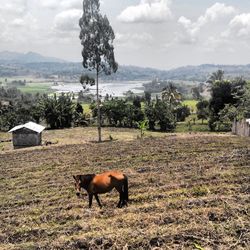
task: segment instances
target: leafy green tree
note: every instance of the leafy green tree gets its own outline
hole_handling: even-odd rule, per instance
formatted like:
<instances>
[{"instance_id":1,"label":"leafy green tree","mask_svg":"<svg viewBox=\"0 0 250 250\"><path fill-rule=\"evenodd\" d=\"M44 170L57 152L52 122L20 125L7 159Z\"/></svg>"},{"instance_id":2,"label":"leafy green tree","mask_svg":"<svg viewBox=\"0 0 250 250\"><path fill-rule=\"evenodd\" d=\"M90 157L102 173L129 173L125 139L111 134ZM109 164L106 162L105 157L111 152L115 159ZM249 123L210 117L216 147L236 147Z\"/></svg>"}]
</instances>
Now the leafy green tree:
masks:
<instances>
[{"instance_id":1,"label":"leafy green tree","mask_svg":"<svg viewBox=\"0 0 250 250\"><path fill-rule=\"evenodd\" d=\"M178 122L186 121L184 120L191 114L190 109L187 105L179 105L174 111L175 115L176 113L176 118Z\"/></svg>"},{"instance_id":2,"label":"leafy green tree","mask_svg":"<svg viewBox=\"0 0 250 250\"><path fill-rule=\"evenodd\" d=\"M227 131L231 130L232 124L234 120L237 116L238 110L237 112L237 108L234 105L230 104L226 104L224 108L219 112L219 119L216 124L219 129L219 130L223 130Z\"/></svg>"},{"instance_id":3,"label":"leafy green tree","mask_svg":"<svg viewBox=\"0 0 250 250\"><path fill-rule=\"evenodd\" d=\"M219 120L219 113L225 106L225 104L229 104L233 102L232 90L232 86L230 81L223 80L221 81L215 81L212 86L211 91L211 98L209 104L209 113L210 111L209 120L209 126L210 130L214 131L216 128L216 124Z\"/></svg>"},{"instance_id":4,"label":"leafy green tree","mask_svg":"<svg viewBox=\"0 0 250 250\"><path fill-rule=\"evenodd\" d=\"M145 110L145 114L148 120L148 126L149 130L155 131L153 130L155 130L155 126L157 121L156 114L155 105L152 103L148 105L146 105Z\"/></svg>"},{"instance_id":5,"label":"leafy green tree","mask_svg":"<svg viewBox=\"0 0 250 250\"><path fill-rule=\"evenodd\" d=\"M140 96L135 96L133 100L133 104L135 107L140 109L141 107L141 100Z\"/></svg>"},{"instance_id":6,"label":"leafy green tree","mask_svg":"<svg viewBox=\"0 0 250 250\"><path fill-rule=\"evenodd\" d=\"M79 21L80 29L81 27L80 36L81 44L83 47L82 53L83 61L83 67L91 70L95 70L96 74L96 86L97 108L98 137L98 141L101 142L101 112L100 107L99 88L99 84L98 82L100 73L104 72L107 75L117 71L118 65L115 60L114 54L114 50L113 41L115 37L112 27L110 25L107 17L100 14L100 7L99 0L83 0L83 14Z\"/></svg>"},{"instance_id":7,"label":"leafy green tree","mask_svg":"<svg viewBox=\"0 0 250 250\"><path fill-rule=\"evenodd\" d=\"M75 109L73 115L73 119L74 125L75 127L82 126L88 126L89 124L89 122L84 113L84 110L81 104L78 102L75 107Z\"/></svg>"},{"instance_id":8,"label":"leafy green tree","mask_svg":"<svg viewBox=\"0 0 250 250\"><path fill-rule=\"evenodd\" d=\"M147 105L150 105L151 101L151 93L149 91L145 91L144 93L145 101Z\"/></svg>"},{"instance_id":9,"label":"leafy green tree","mask_svg":"<svg viewBox=\"0 0 250 250\"><path fill-rule=\"evenodd\" d=\"M43 116L47 123L50 127L52 129L63 128L67 128L71 127L73 119L74 109L74 105L69 95L66 95L62 94L58 99L56 95L55 94L52 98L47 96L42 99L41 104L43 112Z\"/></svg>"},{"instance_id":10,"label":"leafy green tree","mask_svg":"<svg viewBox=\"0 0 250 250\"><path fill-rule=\"evenodd\" d=\"M209 109L208 111L209 103L207 100L203 100L199 101L196 105L197 109L197 116L198 120L202 120L202 125L205 119L206 120L208 118L209 114Z\"/></svg>"},{"instance_id":11,"label":"leafy green tree","mask_svg":"<svg viewBox=\"0 0 250 250\"><path fill-rule=\"evenodd\" d=\"M160 127L160 130L163 131L172 131L175 129L176 125L176 121L175 116L170 104L166 102L158 99L155 105L155 113L156 119Z\"/></svg>"},{"instance_id":12,"label":"leafy green tree","mask_svg":"<svg viewBox=\"0 0 250 250\"><path fill-rule=\"evenodd\" d=\"M136 107L136 106L129 103L127 103L126 106L125 122L126 126L132 128L137 126L138 122L140 122L144 120L144 114L140 107Z\"/></svg>"},{"instance_id":13,"label":"leafy green tree","mask_svg":"<svg viewBox=\"0 0 250 250\"><path fill-rule=\"evenodd\" d=\"M222 121L222 117L225 117L225 111L223 115L220 115L220 113L226 106L228 103L229 107L232 105L238 109L240 112L240 107L242 107L241 102L242 101L246 91L246 82L242 79L236 79L232 81L224 80L220 81L216 81L212 84L211 91L211 98L209 102L209 126L211 130L215 130ZM226 110L231 111L232 110L227 108Z\"/></svg>"},{"instance_id":14,"label":"leafy green tree","mask_svg":"<svg viewBox=\"0 0 250 250\"><path fill-rule=\"evenodd\" d=\"M200 92L200 88L198 87L194 87L193 89L192 87L191 93L192 91L192 95L195 100L199 100L202 99L201 93Z\"/></svg>"},{"instance_id":15,"label":"leafy green tree","mask_svg":"<svg viewBox=\"0 0 250 250\"><path fill-rule=\"evenodd\" d=\"M235 87L236 91L233 92L234 98L236 102L236 103L233 104L236 110L236 114L234 118L238 119L236 120L241 120L246 118L250 118L250 82L245 82L245 83L242 88L239 88L239 86ZM230 107L229 111L232 113L233 107ZM234 81L234 86L235 86L235 82Z\"/></svg>"},{"instance_id":16,"label":"leafy green tree","mask_svg":"<svg viewBox=\"0 0 250 250\"><path fill-rule=\"evenodd\" d=\"M84 89L85 89L87 85L94 86L95 84L95 79L85 74L81 75L80 79L80 83L81 83Z\"/></svg>"},{"instance_id":17,"label":"leafy green tree","mask_svg":"<svg viewBox=\"0 0 250 250\"><path fill-rule=\"evenodd\" d=\"M246 118L250 118L250 83L247 83L249 84L245 86L245 90L244 93L241 98L239 104L239 108L241 111L242 117Z\"/></svg>"},{"instance_id":18,"label":"leafy green tree","mask_svg":"<svg viewBox=\"0 0 250 250\"><path fill-rule=\"evenodd\" d=\"M11 102L8 106L1 105L1 101L0 103L0 130L4 131L9 130L15 126L18 125L17 116L16 118L15 108Z\"/></svg>"}]
</instances>

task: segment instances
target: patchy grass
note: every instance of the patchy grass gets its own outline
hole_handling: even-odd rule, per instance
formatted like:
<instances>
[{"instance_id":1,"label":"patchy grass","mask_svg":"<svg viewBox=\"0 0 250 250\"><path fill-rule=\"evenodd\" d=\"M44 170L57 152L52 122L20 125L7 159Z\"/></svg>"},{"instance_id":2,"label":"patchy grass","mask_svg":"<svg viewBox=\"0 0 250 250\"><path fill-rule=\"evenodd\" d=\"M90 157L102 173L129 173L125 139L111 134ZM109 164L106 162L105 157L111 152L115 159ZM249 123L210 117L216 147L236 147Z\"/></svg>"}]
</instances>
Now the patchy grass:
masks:
<instances>
[{"instance_id":1,"label":"patchy grass","mask_svg":"<svg viewBox=\"0 0 250 250\"><path fill-rule=\"evenodd\" d=\"M90 141L96 136L96 130L72 129L70 130L46 131L44 137L51 140L59 140L57 145L12 151L0 152L0 249L247 249L250 244L249 197L249 187L250 139L227 135L205 134L171 134L161 137L149 135L143 140L135 139L138 131L133 130L105 129L104 138L111 132L119 140L98 144ZM119 169L129 176L129 186L130 202L128 207L121 209L115 207L119 196L115 191L100 196L105 206L100 210L95 201L92 209L87 209L87 199L77 199L73 187L73 174L102 172L110 169Z\"/></svg>"},{"instance_id":2,"label":"patchy grass","mask_svg":"<svg viewBox=\"0 0 250 250\"><path fill-rule=\"evenodd\" d=\"M196 100L186 100L182 102L183 105L187 105L190 109L192 113L195 113L197 110L196 104L199 102Z\"/></svg>"},{"instance_id":3,"label":"patchy grass","mask_svg":"<svg viewBox=\"0 0 250 250\"><path fill-rule=\"evenodd\" d=\"M175 131L178 133L195 132L210 132L207 121L204 121L202 125L202 123L199 119L197 122L197 117L194 124L192 117L193 116L195 116L193 115L189 117L188 117L185 122L178 122ZM190 124L189 122L190 120Z\"/></svg>"},{"instance_id":4,"label":"patchy grass","mask_svg":"<svg viewBox=\"0 0 250 250\"><path fill-rule=\"evenodd\" d=\"M27 82L25 86L17 87L19 90L25 93L29 93L33 94L40 93L46 93L48 94L53 93L56 91L51 88L52 84L49 82L31 82L33 83Z\"/></svg>"}]
</instances>

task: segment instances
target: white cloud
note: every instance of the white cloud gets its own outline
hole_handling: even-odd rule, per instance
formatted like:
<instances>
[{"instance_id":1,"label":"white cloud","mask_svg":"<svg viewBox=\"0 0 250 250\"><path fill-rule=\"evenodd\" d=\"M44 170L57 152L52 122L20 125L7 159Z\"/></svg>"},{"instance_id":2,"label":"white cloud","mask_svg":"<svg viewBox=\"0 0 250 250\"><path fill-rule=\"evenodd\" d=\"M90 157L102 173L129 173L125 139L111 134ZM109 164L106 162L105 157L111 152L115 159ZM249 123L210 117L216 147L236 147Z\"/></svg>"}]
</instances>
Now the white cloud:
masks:
<instances>
[{"instance_id":1,"label":"white cloud","mask_svg":"<svg viewBox=\"0 0 250 250\"><path fill-rule=\"evenodd\" d=\"M152 41L153 39L152 35L149 34L149 33L143 32L145 33L139 33L141 34L135 33L134 34L128 33L124 34L118 33L116 33L116 40L120 42L125 42L132 39L133 40L142 41L146 42L147 41Z\"/></svg>"},{"instance_id":2,"label":"white cloud","mask_svg":"<svg viewBox=\"0 0 250 250\"><path fill-rule=\"evenodd\" d=\"M137 33L126 33L124 34L120 33L116 33L115 36L116 36L115 43L121 47L124 47L132 49L136 49L142 47L146 45L150 45L153 40L153 38L151 34L144 32L139 34Z\"/></svg>"},{"instance_id":3,"label":"white cloud","mask_svg":"<svg viewBox=\"0 0 250 250\"><path fill-rule=\"evenodd\" d=\"M77 9L71 9L69 10L68 10L61 12L55 16L54 23L54 29L65 32L70 31L74 31L79 30L79 25L78 25L80 17L81 17L82 13L82 11Z\"/></svg>"},{"instance_id":4,"label":"white cloud","mask_svg":"<svg viewBox=\"0 0 250 250\"><path fill-rule=\"evenodd\" d=\"M82 1L80 0L65 0L61 1L61 6L66 9L71 9L73 8L78 9L82 9Z\"/></svg>"},{"instance_id":5,"label":"white cloud","mask_svg":"<svg viewBox=\"0 0 250 250\"><path fill-rule=\"evenodd\" d=\"M22 26L24 26L25 22L24 23L24 19L20 18L17 18L13 20L11 24L11 25L19 27Z\"/></svg>"},{"instance_id":6,"label":"white cloud","mask_svg":"<svg viewBox=\"0 0 250 250\"><path fill-rule=\"evenodd\" d=\"M139 22L163 22L171 18L172 14L170 9L170 5L171 1L169 0L141 0L139 4L134 6L130 6L123 10L121 14L118 16L118 20L124 22L130 23Z\"/></svg>"},{"instance_id":7,"label":"white cloud","mask_svg":"<svg viewBox=\"0 0 250 250\"><path fill-rule=\"evenodd\" d=\"M28 0L12 0L14 1L6 0L2 0L0 6L0 32L1 34L0 39L0 43L2 42L9 43L17 41L17 33L22 35L18 37L18 42L23 42L21 41L27 40L36 32L37 28L37 21L35 17L30 13L28 6Z\"/></svg>"},{"instance_id":8,"label":"white cloud","mask_svg":"<svg viewBox=\"0 0 250 250\"><path fill-rule=\"evenodd\" d=\"M80 0L40 0L40 5L45 8L50 9L65 9L63 10L72 9L82 9L82 1Z\"/></svg>"},{"instance_id":9,"label":"white cloud","mask_svg":"<svg viewBox=\"0 0 250 250\"><path fill-rule=\"evenodd\" d=\"M216 3L210 7L206 10L204 15L200 16L197 20L197 21L193 22L189 19L183 16L179 17L178 23L182 28L181 32L177 34L177 40L184 43L193 43L197 41L198 37L198 35L203 27L208 24L217 22L229 17L235 14L236 13L236 9L232 6L228 6L223 3Z\"/></svg>"},{"instance_id":10,"label":"white cloud","mask_svg":"<svg viewBox=\"0 0 250 250\"><path fill-rule=\"evenodd\" d=\"M250 33L250 13L242 13L244 14L237 15L231 20L230 25L230 31L228 31L232 34L236 34L239 37L249 37Z\"/></svg>"},{"instance_id":11,"label":"white cloud","mask_svg":"<svg viewBox=\"0 0 250 250\"><path fill-rule=\"evenodd\" d=\"M60 2L57 0L40 0L40 5L45 8L51 9L55 9L58 8Z\"/></svg>"},{"instance_id":12,"label":"white cloud","mask_svg":"<svg viewBox=\"0 0 250 250\"><path fill-rule=\"evenodd\" d=\"M0 6L0 12L6 12L14 14L22 14L26 12L27 10L27 0L2 0Z\"/></svg>"},{"instance_id":13,"label":"white cloud","mask_svg":"<svg viewBox=\"0 0 250 250\"><path fill-rule=\"evenodd\" d=\"M37 23L37 19L34 17L29 13L26 14L26 15L21 18L15 18L11 23L10 21L10 26L14 27L15 28L19 28L23 27L27 30L34 30L38 28Z\"/></svg>"}]
</instances>

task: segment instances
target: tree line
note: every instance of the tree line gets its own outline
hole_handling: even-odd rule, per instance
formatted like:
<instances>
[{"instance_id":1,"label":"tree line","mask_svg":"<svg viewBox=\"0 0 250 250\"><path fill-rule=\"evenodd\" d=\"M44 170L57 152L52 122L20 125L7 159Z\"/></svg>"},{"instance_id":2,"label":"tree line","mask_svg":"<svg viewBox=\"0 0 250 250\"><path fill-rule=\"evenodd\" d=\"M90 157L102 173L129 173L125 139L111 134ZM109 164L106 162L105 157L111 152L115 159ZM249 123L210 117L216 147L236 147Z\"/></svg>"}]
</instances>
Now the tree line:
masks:
<instances>
[{"instance_id":1,"label":"tree line","mask_svg":"<svg viewBox=\"0 0 250 250\"><path fill-rule=\"evenodd\" d=\"M65 94L49 96L45 94L41 95L24 94L15 88L6 89L1 87L0 92L1 103L0 101L0 130L8 130L15 126L29 121L33 121L39 123L43 122L47 124L48 128L53 129L68 128L74 126L84 126L93 125L96 121L98 116L96 102L93 100L90 106L93 115L90 116L84 112L82 104L75 101L71 94ZM132 95L123 99L114 97L107 95L100 104L100 108L101 126L107 126L134 128L138 127L138 123L147 120L149 130L174 131L177 121L183 121L190 113L189 107L181 105L180 96L175 94L176 88L170 87L162 92L161 96L157 97L153 100L150 93L146 92L143 96Z\"/></svg>"},{"instance_id":2,"label":"tree line","mask_svg":"<svg viewBox=\"0 0 250 250\"><path fill-rule=\"evenodd\" d=\"M197 118L203 120L208 119L208 126L211 131L227 131L231 130L232 122L235 120L233 119L240 120L250 117L250 83L245 80L241 77L236 78L232 80L226 79L224 77L224 73L221 69L211 75L207 82L211 96L209 100L202 99L201 95L197 104Z\"/></svg>"},{"instance_id":3,"label":"tree line","mask_svg":"<svg viewBox=\"0 0 250 250\"><path fill-rule=\"evenodd\" d=\"M35 94L23 93L16 88L5 88L1 87L0 90L0 130L6 131L17 125L25 123L28 121L33 121L37 123L45 122L50 129L68 128L75 125L86 125L86 118L83 113L83 109L81 104L73 102L72 94L63 94L59 96L55 95L51 96L44 94Z\"/></svg>"}]
</instances>

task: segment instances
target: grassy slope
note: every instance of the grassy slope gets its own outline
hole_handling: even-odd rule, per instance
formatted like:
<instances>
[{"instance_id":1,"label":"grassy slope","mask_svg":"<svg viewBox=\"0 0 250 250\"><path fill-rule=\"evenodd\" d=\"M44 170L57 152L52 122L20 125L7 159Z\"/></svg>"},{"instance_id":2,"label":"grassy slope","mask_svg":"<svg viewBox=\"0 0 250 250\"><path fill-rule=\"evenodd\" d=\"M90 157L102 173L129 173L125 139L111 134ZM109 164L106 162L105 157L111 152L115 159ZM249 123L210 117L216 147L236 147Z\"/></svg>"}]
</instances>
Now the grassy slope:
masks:
<instances>
[{"instance_id":1,"label":"grassy slope","mask_svg":"<svg viewBox=\"0 0 250 250\"><path fill-rule=\"evenodd\" d=\"M132 140L138 132L126 129L124 135L122 130L113 130L113 136L121 140L101 144L91 143L64 145L68 139L71 144L77 141L77 135L85 134L87 140L91 140L95 131L85 129L72 130L48 131L44 138L60 141L58 145L15 151L7 151L0 154L0 191L0 249L80 249L87 245L95 249L121 249L124 245L131 249L150 249L159 245L164 249L194 249L200 246L206 249L245 249L250 245L249 226L249 181L250 139L224 135L206 134L189 134L169 135L165 137L149 137L143 140ZM114 192L100 196L105 207L100 211L95 201L92 210L87 208L87 199L80 200L75 197L72 174L98 172L114 168L123 170L129 177L130 198L131 202L127 208L121 209L114 208L119 196Z\"/></svg>"},{"instance_id":2,"label":"grassy slope","mask_svg":"<svg viewBox=\"0 0 250 250\"><path fill-rule=\"evenodd\" d=\"M195 100L186 100L182 102L183 105L187 105L191 110L191 112L196 112L197 109L196 104L199 102Z\"/></svg>"},{"instance_id":3,"label":"grassy slope","mask_svg":"<svg viewBox=\"0 0 250 250\"><path fill-rule=\"evenodd\" d=\"M40 93L47 93L47 94L55 92L52 88L51 90L51 83L41 82L34 82L32 83L27 83L26 86L21 87L17 87L19 90L25 93L29 93L33 94Z\"/></svg>"}]
</instances>

